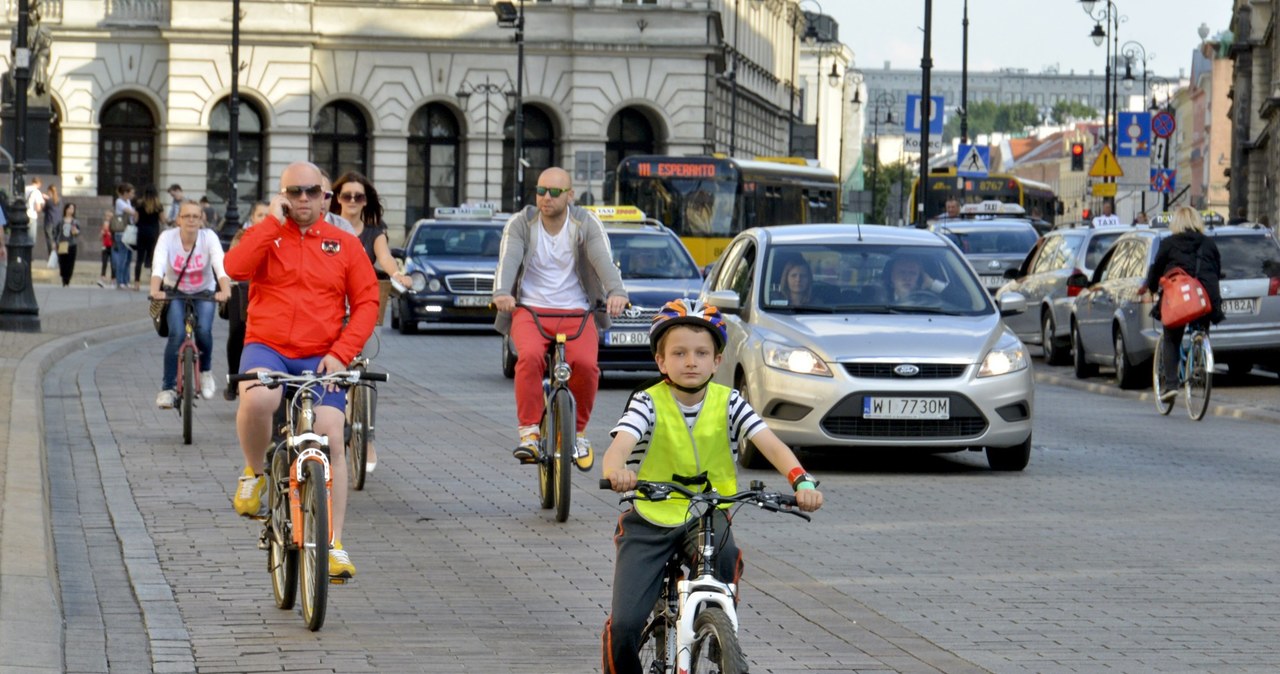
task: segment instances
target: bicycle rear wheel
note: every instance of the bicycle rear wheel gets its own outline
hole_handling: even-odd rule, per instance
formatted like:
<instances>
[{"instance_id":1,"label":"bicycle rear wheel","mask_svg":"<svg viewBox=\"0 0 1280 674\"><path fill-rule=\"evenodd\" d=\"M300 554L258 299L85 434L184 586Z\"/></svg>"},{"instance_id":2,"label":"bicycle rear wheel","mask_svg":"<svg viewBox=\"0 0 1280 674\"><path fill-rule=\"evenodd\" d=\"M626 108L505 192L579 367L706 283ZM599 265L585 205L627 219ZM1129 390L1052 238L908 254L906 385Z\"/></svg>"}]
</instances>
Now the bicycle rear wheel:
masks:
<instances>
[{"instance_id":1,"label":"bicycle rear wheel","mask_svg":"<svg viewBox=\"0 0 1280 674\"><path fill-rule=\"evenodd\" d=\"M747 665L739 644L731 621L721 608L711 607L703 610L696 618L694 624L694 640L691 651L691 661L690 674L744 674L747 670Z\"/></svg>"},{"instance_id":2,"label":"bicycle rear wheel","mask_svg":"<svg viewBox=\"0 0 1280 674\"><path fill-rule=\"evenodd\" d=\"M556 410L556 420L553 443L555 470L555 519L559 522L565 522L569 515L571 500L571 470L575 449L575 419L574 402L568 390L563 388L554 397L553 403Z\"/></svg>"},{"instance_id":3,"label":"bicycle rear wheel","mask_svg":"<svg viewBox=\"0 0 1280 674\"><path fill-rule=\"evenodd\" d=\"M329 579L328 557L329 547L329 520L327 492L325 485L323 466L317 460L307 460L303 469L305 481L301 489L302 524L303 528L302 537L300 585L302 590L302 614L307 627L312 631L316 631L322 627L325 617Z\"/></svg>"},{"instance_id":4,"label":"bicycle rear wheel","mask_svg":"<svg viewBox=\"0 0 1280 674\"><path fill-rule=\"evenodd\" d=\"M180 416L183 420L183 442L188 445L192 444L193 436L193 413L192 413L196 382L194 354L190 348L182 350L180 355L181 363L182 378L179 383L181 394Z\"/></svg>"},{"instance_id":5,"label":"bicycle rear wheel","mask_svg":"<svg viewBox=\"0 0 1280 674\"><path fill-rule=\"evenodd\" d=\"M641 633L639 654L641 667L644 672L657 672L662 673L670 671L668 664L675 665L668 662L668 637L672 630L665 615L655 613L649 622Z\"/></svg>"},{"instance_id":6,"label":"bicycle rear wheel","mask_svg":"<svg viewBox=\"0 0 1280 674\"><path fill-rule=\"evenodd\" d=\"M356 385L351 390L350 434L347 449L347 457L349 483L353 490L363 490L366 477L366 461L371 412L369 402L369 388L364 385Z\"/></svg>"},{"instance_id":7,"label":"bicycle rear wheel","mask_svg":"<svg viewBox=\"0 0 1280 674\"><path fill-rule=\"evenodd\" d=\"M1212 373L1206 349L1206 343L1204 334L1196 334L1192 339L1190 347L1187 354L1186 403L1190 418L1197 421L1202 419L1206 413L1209 402L1212 385Z\"/></svg>"},{"instance_id":8,"label":"bicycle rear wheel","mask_svg":"<svg viewBox=\"0 0 1280 674\"><path fill-rule=\"evenodd\" d=\"M1162 398L1167 389L1162 386L1161 368L1162 362L1162 350L1165 337L1163 331L1157 338L1154 351L1153 362L1152 378L1156 409L1163 415L1169 415L1174 405L1174 400L1165 401Z\"/></svg>"},{"instance_id":9,"label":"bicycle rear wheel","mask_svg":"<svg viewBox=\"0 0 1280 674\"><path fill-rule=\"evenodd\" d=\"M268 569L271 576L273 593L277 607L281 609L291 609L295 602L298 568L298 550L292 547L291 528L289 523L290 513L288 490L289 468L287 450L279 445L272 454L267 476L269 515L266 523L268 539Z\"/></svg>"}]
</instances>

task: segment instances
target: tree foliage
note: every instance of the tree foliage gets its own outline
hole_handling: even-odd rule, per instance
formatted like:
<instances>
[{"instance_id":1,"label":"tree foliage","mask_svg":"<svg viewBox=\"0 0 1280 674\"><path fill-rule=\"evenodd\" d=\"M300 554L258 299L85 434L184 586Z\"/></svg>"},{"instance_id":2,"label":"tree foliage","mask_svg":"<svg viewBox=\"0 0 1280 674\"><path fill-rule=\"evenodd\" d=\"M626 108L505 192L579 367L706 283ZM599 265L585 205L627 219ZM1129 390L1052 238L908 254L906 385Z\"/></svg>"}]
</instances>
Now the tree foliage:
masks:
<instances>
[{"instance_id":1,"label":"tree foliage","mask_svg":"<svg viewBox=\"0 0 1280 674\"><path fill-rule=\"evenodd\" d=\"M1097 110L1086 104L1076 101L1058 101L1052 108L1050 116L1053 123L1061 125L1073 120L1088 120L1100 118Z\"/></svg>"},{"instance_id":2,"label":"tree foliage","mask_svg":"<svg viewBox=\"0 0 1280 674\"><path fill-rule=\"evenodd\" d=\"M968 137L971 139L979 135L997 132L1008 134L1019 134L1041 122L1039 112L1034 105L1028 102L1022 102L1010 104L1000 104L990 101L981 101L970 105L968 119ZM950 116L945 125L943 137L944 143L960 135L960 114L955 114Z\"/></svg>"}]
</instances>

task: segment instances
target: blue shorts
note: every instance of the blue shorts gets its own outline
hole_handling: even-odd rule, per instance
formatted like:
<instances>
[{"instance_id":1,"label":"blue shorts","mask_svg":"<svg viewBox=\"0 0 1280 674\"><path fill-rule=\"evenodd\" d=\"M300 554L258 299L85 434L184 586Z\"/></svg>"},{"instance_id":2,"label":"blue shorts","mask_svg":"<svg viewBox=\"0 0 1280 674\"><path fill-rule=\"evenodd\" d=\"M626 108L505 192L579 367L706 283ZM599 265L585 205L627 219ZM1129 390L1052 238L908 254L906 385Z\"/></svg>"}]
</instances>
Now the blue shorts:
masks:
<instances>
[{"instance_id":1,"label":"blue shorts","mask_svg":"<svg viewBox=\"0 0 1280 674\"><path fill-rule=\"evenodd\" d=\"M324 356L295 359L286 358L271 348L260 343L246 343L242 352L240 364L240 374L255 369L264 369L275 372L285 372L291 375L300 375L305 371L315 372ZM329 406L345 412L346 398L346 391L329 392L321 388L315 392L320 396L317 406Z\"/></svg>"}]
</instances>

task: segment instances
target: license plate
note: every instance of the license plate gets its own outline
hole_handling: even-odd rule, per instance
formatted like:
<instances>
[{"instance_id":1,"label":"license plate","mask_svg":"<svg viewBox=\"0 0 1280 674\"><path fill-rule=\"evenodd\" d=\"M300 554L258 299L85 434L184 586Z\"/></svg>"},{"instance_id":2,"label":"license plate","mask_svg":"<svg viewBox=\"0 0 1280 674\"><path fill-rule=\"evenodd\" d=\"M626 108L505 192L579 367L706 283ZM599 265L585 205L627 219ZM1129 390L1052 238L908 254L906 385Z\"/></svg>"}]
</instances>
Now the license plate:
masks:
<instances>
[{"instance_id":1,"label":"license plate","mask_svg":"<svg viewBox=\"0 0 1280 674\"><path fill-rule=\"evenodd\" d=\"M608 331L606 334L606 344L612 346L624 346L649 345L649 335L647 331Z\"/></svg>"},{"instance_id":2,"label":"license plate","mask_svg":"<svg viewBox=\"0 0 1280 674\"><path fill-rule=\"evenodd\" d=\"M485 295L467 295L465 296L456 296L454 301L455 306L464 307L486 307L490 302L490 297Z\"/></svg>"},{"instance_id":3,"label":"license plate","mask_svg":"<svg viewBox=\"0 0 1280 674\"><path fill-rule=\"evenodd\" d=\"M865 397L864 402L863 417L869 419L949 419L949 398L913 397Z\"/></svg>"},{"instance_id":4,"label":"license plate","mask_svg":"<svg viewBox=\"0 0 1280 674\"><path fill-rule=\"evenodd\" d=\"M1223 308L1224 314L1250 314L1254 313L1254 299L1250 298L1246 299L1234 299L1224 300Z\"/></svg>"},{"instance_id":5,"label":"license plate","mask_svg":"<svg viewBox=\"0 0 1280 674\"><path fill-rule=\"evenodd\" d=\"M983 275L979 277L985 287L998 287L1003 286L1007 279L1000 275Z\"/></svg>"}]
</instances>

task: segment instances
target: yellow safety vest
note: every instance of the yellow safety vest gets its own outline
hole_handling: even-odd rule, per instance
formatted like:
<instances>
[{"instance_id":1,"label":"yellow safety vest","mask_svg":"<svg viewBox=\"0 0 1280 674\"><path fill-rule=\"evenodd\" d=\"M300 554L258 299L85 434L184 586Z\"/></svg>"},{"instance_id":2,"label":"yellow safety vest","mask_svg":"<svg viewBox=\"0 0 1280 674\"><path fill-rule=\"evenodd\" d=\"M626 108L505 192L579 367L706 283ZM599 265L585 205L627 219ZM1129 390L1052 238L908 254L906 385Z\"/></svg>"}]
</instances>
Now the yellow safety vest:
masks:
<instances>
[{"instance_id":1,"label":"yellow safety vest","mask_svg":"<svg viewBox=\"0 0 1280 674\"><path fill-rule=\"evenodd\" d=\"M646 390L654 402L656 417L649 444L637 475L640 480L660 482L674 482L673 475L691 477L706 472L712 488L725 496L737 493L736 472L731 450L728 426L728 405L731 389L715 383L708 384L704 401L691 430L686 423L685 417L675 400L671 390L664 381ZM692 518L688 500L674 494L671 499L655 502L637 500L635 506L638 513L653 524L669 527L679 526Z\"/></svg>"}]
</instances>

